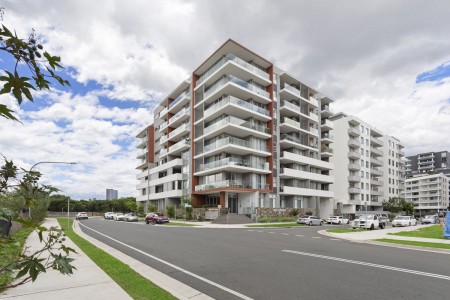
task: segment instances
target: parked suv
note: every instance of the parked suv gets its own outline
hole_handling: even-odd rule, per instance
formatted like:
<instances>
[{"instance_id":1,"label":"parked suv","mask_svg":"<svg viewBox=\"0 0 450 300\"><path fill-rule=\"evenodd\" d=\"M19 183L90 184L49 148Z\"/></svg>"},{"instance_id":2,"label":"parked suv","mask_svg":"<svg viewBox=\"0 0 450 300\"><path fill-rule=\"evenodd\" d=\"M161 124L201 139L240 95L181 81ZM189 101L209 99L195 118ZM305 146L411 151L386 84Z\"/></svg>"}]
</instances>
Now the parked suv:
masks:
<instances>
[{"instance_id":1,"label":"parked suv","mask_svg":"<svg viewBox=\"0 0 450 300\"><path fill-rule=\"evenodd\" d=\"M156 224L160 224L167 223L169 222L169 218L161 212L151 212L153 213L148 213L145 218L146 225L147 224L151 223Z\"/></svg>"},{"instance_id":2,"label":"parked suv","mask_svg":"<svg viewBox=\"0 0 450 300\"><path fill-rule=\"evenodd\" d=\"M332 216L328 218L327 221L328 224L349 224L349 219L341 216Z\"/></svg>"}]
</instances>

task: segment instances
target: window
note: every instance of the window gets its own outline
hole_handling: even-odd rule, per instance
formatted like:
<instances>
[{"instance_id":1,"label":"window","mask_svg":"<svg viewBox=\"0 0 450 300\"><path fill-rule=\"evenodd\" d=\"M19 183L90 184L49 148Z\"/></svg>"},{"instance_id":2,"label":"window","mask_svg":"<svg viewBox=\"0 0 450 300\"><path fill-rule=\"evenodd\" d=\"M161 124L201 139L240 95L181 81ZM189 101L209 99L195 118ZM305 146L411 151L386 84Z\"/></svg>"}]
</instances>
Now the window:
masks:
<instances>
[{"instance_id":1,"label":"window","mask_svg":"<svg viewBox=\"0 0 450 300\"><path fill-rule=\"evenodd\" d=\"M369 179L369 172L366 172L366 178Z\"/></svg>"},{"instance_id":2,"label":"window","mask_svg":"<svg viewBox=\"0 0 450 300\"><path fill-rule=\"evenodd\" d=\"M369 163L370 162L366 161L366 168L369 168Z\"/></svg>"},{"instance_id":3,"label":"window","mask_svg":"<svg viewBox=\"0 0 450 300\"><path fill-rule=\"evenodd\" d=\"M369 146L369 141L370 140L366 139L366 146Z\"/></svg>"},{"instance_id":4,"label":"window","mask_svg":"<svg viewBox=\"0 0 450 300\"><path fill-rule=\"evenodd\" d=\"M369 130L370 129L366 128L366 134L369 135Z\"/></svg>"},{"instance_id":5,"label":"window","mask_svg":"<svg viewBox=\"0 0 450 300\"><path fill-rule=\"evenodd\" d=\"M366 157L369 157L369 152L370 151L366 150Z\"/></svg>"}]
</instances>

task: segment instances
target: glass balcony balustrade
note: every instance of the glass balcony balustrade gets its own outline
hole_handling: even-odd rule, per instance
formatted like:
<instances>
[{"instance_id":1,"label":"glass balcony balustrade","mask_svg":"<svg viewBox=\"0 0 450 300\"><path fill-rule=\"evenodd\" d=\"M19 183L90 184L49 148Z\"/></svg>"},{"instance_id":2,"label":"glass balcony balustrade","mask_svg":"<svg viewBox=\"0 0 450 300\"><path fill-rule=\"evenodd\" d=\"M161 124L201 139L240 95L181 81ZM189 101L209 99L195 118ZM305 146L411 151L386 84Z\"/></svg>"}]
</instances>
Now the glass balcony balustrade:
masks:
<instances>
[{"instance_id":1,"label":"glass balcony balustrade","mask_svg":"<svg viewBox=\"0 0 450 300\"><path fill-rule=\"evenodd\" d=\"M270 129L264 126L253 124L251 122L240 119L232 116L229 116L205 128L204 129L203 134L205 135L215 130L222 128L227 125L232 124L244 127L250 129L258 131L263 133L270 134Z\"/></svg>"},{"instance_id":2,"label":"glass balcony balustrade","mask_svg":"<svg viewBox=\"0 0 450 300\"><path fill-rule=\"evenodd\" d=\"M204 116L208 116L217 111L221 109L221 108L229 103L234 104L239 106L259 113L268 116L270 116L270 112L266 109L240 99L233 96L227 96L221 100L204 111Z\"/></svg>"},{"instance_id":3,"label":"glass balcony balustrade","mask_svg":"<svg viewBox=\"0 0 450 300\"><path fill-rule=\"evenodd\" d=\"M258 189L270 189L270 185L266 184L261 184L243 181L235 180L225 180L223 181L215 182L211 183L203 184L195 186L195 191L202 191L215 189L222 188L237 188Z\"/></svg>"},{"instance_id":4,"label":"glass balcony balustrade","mask_svg":"<svg viewBox=\"0 0 450 300\"><path fill-rule=\"evenodd\" d=\"M208 152L220 147L227 145L234 145L259 151L270 152L269 148L265 145L261 145L261 144L233 137L227 137L222 139L221 139L211 144L204 146L203 149L200 147L196 147L196 155Z\"/></svg>"},{"instance_id":5,"label":"glass balcony balustrade","mask_svg":"<svg viewBox=\"0 0 450 300\"><path fill-rule=\"evenodd\" d=\"M247 161L242 159L230 158L226 158L219 160L215 161L205 164L200 164L198 168L196 168L196 172L206 171L212 169L224 166L235 166L253 168L263 170L269 170L269 167L267 163L251 163Z\"/></svg>"},{"instance_id":6,"label":"glass balcony balustrade","mask_svg":"<svg viewBox=\"0 0 450 300\"><path fill-rule=\"evenodd\" d=\"M213 93L224 86L226 84L230 82L231 82L243 88L253 92L266 98L267 98L271 97L269 93L263 89L257 86L247 82L235 76L231 75L226 75L219 80L214 83L205 90L203 99L205 99Z\"/></svg>"}]
</instances>

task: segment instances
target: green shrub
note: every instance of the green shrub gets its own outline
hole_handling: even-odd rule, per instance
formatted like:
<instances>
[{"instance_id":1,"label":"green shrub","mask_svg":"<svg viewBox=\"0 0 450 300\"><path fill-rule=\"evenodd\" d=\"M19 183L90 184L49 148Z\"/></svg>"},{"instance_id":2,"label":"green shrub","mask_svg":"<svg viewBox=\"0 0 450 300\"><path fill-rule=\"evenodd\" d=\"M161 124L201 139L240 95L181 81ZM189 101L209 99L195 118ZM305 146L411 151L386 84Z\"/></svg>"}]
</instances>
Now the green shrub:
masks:
<instances>
[{"instance_id":1,"label":"green shrub","mask_svg":"<svg viewBox=\"0 0 450 300\"><path fill-rule=\"evenodd\" d=\"M312 216L313 214L313 212L312 211L308 211L304 214L308 216Z\"/></svg>"},{"instance_id":2,"label":"green shrub","mask_svg":"<svg viewBox=\"0 0 450 300\"><path fill-rule=\"evenodd\" d=\"M175 210L174 206L167 206L166 210L167 212L168 217L173 218L174 218L175 214Z\"/></svg>"},{"instance_id":3,"label":"green shrub","mask_svg":"<svg viewBox=\"0 0 450 300\"><path fill-rule=\"evenodd\" d=\"M148 205L147 210L149 212L156 212L157 210L157 209L156 205Z\"/></svg>"},{"instance_id":4,"label":"green shrub","mask_svg":"<svg viewBox=\"0 0 450 300\"><path fill-rule=\"evenodd\" d=\"M192 214L193 210L192 207L186 207L186 220L191 220L192 218Z\"/></svg>"},{"instance_id":5,"label":"green shrub","mask_svg":"<svg viewBox=\"0 0 450 300\"><path fill-rule=\"evenodd\" d=\"M272 218L259 218L258 221L260 223L269 223L286 222L295 222L297 219L294 217L274 217Z\"/></svg>"}]
</instances>

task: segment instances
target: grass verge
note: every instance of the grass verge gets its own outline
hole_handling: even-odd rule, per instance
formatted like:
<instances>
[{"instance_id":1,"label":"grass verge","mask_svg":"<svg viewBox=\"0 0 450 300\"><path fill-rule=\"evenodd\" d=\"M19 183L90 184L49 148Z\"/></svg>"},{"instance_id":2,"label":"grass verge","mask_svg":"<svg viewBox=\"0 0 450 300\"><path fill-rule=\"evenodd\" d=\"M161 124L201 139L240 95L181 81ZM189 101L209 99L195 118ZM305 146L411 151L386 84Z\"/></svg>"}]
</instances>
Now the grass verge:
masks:
<instances>
[{"instance_id":1,"label":"grass verge","mask_svg":"<svg viewBox=\"0 0 450 300\"><path fill-rule=\"evenodd\" d=\"M69 229L67 230L67 218L57 218L60 225L65 231L66 235L90 258L127 293L134 299L177 299L170 294L136 272L127 265L107 253L79 236L72 229L73 219L70 219Z\"/></svg>"},{"instance_id":2,"label":"grass verge","mask_svg":"<svg viewBox=\"0 0 450 300\"><path fill-rule=\"evenodd\" d=\"M306 226L305 224L289 223L284 223L280 224L262 224L246 225L246 227L257 227L261 228L266 227L273 227L271 228L278 227L295 227Z\"/></svg>"},{"instance_id":3,"label":"grass verge","mask_svg":"<svg viewBox=\"0 0 450 300\"><path fill-rule=\"evenodd\" d=\"M402 240L388 239L376 239L375 241L390 243L396 244L407 245L425 247L431 248L446 249L450 249L450 244L436 243L425 242L411 241Z\"/></svg>"},{"instance_id":4,"label":"grass verge","mask_svg":"<svg viewBox=\"0 0 450 300\"><path fill-rule=\"evenodd\" d=\"M411 237L429 238L440 239L444 239L443 236L443 231L440 227L440 225L435 225L431 226L422 228L412 231L404 231L396 233L389 233L389 235L393 235Z\"/></svg>"},{"instance_id":5,"label":"grass verge","mask_svg":"<svg viewBox=\"0 0 450 300\"><path fill-rule=\"evenodd\" d=\"M0 257L0 268L10 263L12 258L21 254L24 247L25 242L28 236L33 232L33 228L27 227L22 227L19 231L9 237L0 237L0 250L1 248ZM5 285L11 283L14 279L14 274L2 273L0 275L0 286ZM5 289L0 289L0 292L4 290Z\"/></svg>"},{"instance_id":6,"label":"grass verge","mask_svg":"<svg viewBox=\"0 0 450 300\"><path fill-rule=\"evenodd\" d=\"M297 218L295 217L274 217L270 218L260 218L256 221L259 223L269 223L286 222L296 222L297 220Z\"/></svg>"}]
</instances>

